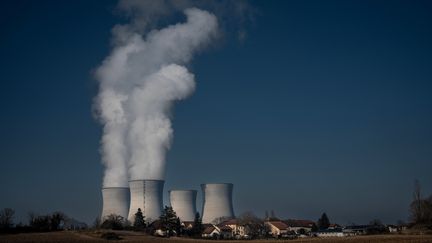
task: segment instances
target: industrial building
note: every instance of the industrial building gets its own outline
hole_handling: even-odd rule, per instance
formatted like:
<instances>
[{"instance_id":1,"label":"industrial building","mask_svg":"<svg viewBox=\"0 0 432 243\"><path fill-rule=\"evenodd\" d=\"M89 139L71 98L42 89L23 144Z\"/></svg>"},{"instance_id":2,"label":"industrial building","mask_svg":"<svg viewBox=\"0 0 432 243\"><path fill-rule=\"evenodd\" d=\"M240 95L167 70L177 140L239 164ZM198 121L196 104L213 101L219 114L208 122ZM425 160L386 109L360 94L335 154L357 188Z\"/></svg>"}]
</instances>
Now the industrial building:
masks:
<instances>
[{"instance_id":1,"label":"industrial building","mask_svg":"<svg viewBox=\"0 0 432 243\"><path fill-rule=\"evenodd\" d=\"M195 190L171 190L170 192L169 190L170 202L171 206L181 221L193 221L195 217L196 212L196 201L197 191Z\"/></svg>"},{"instance_id":2,"label":"industrial building","mask_svg":"<svg viewBox=\"0 0 432 243\"><path fill-rule=\"evenodd\" d=\"M151 222L158 219L162 213L163 209L163 198L164 180L131 180L129 183L129 188L125 187L108 187L102 189L103 205L101 219L104 220L106 216L113 214L121 216L131 222L135 222L135 215L140 208L147 222ZM232 200L233 184L229 183L214 183L210 184L201 184L203 197L203 201L201 214L203 223L211 223L216 220L220 219L235 218ZM183 222L188 222L193 221L197 212L196 206L197 190L169 190L170 203L179 218Z\"/></svg>"},{"instance_id":3,"label":"industrial building","mask_svg":"<svg viewBox=\"0 0 432 243\"><path fill-rule=\"evenodd\" d=\"M218 219L225 218L235 218L232 201L233 184L229 183L213 183L211 184L203 184L201 185L203 196L202 221L204 223L211 223Z\"/></svg>"},{"instance_id":4,"label":"industrial building","mask_svg":"<svg viewBox=\"0 0 432 243\"><path fill-rule=\"evenodd\" d=\"M103 204L103 208L101 216L101 219L104 220L104 218L112 214L118 215L126 218L128 214L129 210L130 193L129 188L125 187L108 187L102 189Z\"/></svg>"},{"instance_id":5,"label":"industrial building","mask_svg":"<svg viewBox=\"0 0 432 243\"><path fill-rule=\"evenodd\" d=\"M130 204L128 217L127 217L129 221L134 222L135 218L135 214L139 208L141 209L146 220L146 221L150 221L155 220L159 218L162 212L163 208L163 194L164 180L133 180L129 182L130 190Z\"/></svg>"}]
</instances>

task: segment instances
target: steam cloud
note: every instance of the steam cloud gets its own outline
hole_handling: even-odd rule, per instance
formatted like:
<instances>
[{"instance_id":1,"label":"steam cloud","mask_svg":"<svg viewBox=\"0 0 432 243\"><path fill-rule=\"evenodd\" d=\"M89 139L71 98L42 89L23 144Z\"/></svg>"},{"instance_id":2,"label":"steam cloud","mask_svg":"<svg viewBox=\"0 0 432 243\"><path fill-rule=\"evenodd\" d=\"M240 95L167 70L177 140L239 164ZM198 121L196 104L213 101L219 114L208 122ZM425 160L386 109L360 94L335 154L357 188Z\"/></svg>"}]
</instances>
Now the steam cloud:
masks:
<instances>
[{"instance_id":1,"label":"steam cloud","mask_svg":"<svg viewBox=\"0 0 432 243\"><path fill-rule=\"evenodd\" d=\"M197 8L187 8L183 11L187 18L186 22L175 24L159 30L153 30L145 34L149 27L148 22L139 11L147 8L135 8L130 24L116 26L113 30L113 48L111 53L96 71L96 78L99 82L100 87L95 103L99 119L103 125L103 135L101 141L101 148L102 160L105 167L104 182L104 187L127 187L129 179L163 179L165 168L165 155L170 146L173 135L173 130L171 124L171 111L175 101L184 99L193 93L195 86L194 76L185 66L192 58L195 52L209 44L216 37L218 30L218 23L215 15ZM121 1L119 6L131 10L135 4L143 4L136 1L125 2ZM147 3L164 1L145 1Z\"/></svg>"}]
</instances>

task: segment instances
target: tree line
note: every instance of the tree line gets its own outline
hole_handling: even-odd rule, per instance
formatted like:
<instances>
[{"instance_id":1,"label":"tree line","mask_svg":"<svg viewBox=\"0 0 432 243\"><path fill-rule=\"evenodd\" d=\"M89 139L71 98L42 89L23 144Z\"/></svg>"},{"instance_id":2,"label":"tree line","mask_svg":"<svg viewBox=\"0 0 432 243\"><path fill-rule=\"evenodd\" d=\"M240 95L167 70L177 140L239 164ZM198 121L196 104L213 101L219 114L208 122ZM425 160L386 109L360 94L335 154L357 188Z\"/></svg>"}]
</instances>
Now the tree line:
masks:
<instances>
[{"instance_id":1,"label":"tree line","mask_svg":"<svg viewBox=\"0 0 432 243\"><path fill-rule=\"evenodd\" d=\"M191 228L186 229L181 225L181 221L172 207L165 206L161 215L158 220L151 222L147 222L143 214L141 209L139 207L135 214L134 221L130 222L126 219L121 216L113 214L104 217L103 222L100 222L99 218L95 219L94 227L97 228L119 230L129 230L140 231L148 233L154 235L156 231L160 230L159 234L169 237L174 235L178 236L183 235L192 237L196 237L200 236L203 230L203 226L200 215L199 213L196 213L194 221Z\"/></svg>"},{"instance_id":2,"label":"tree line","mask_svg":"<svg viewBox=\"0 0 432 243\"><path fill-rule=\"evenodd\" d=\"M35 232L41 232L56 231L61 230L67 217L64 213L60 212L54 212L50 214L44 215L39 215L32 212L28 214L29 223L25 225L21 223L15 225L13 220L15 213L14 209L9 208L5 208L0 211L0 233L12 233Z\"/></svg>"},{"instance_id":3,"label":"tree line","mask_svg":"<svg viewBox=\"0 0 432 243\"><path fill-rule=\"evenodd\" d=\"M199 212L196 214L194 221L191 227L182 227L181 221L172 207L165 206L163 211L159 219L151 223L146 220L140 208L135 214L135 219L132 223L118 215L109 215L101 221L99 217L95 220L94 227L99 228L121 230L133 230L146 232L153 235L159 229L165 236L182 235L192 237L200 237L204 229ZM21 223L15 225L13 221L15 212L12 208L5 208L0 211L0 233L29 232L44 232L61 230L65 228L65 223L68 218L65 214L59 211L44 215L40 215L33 213L28 213L28 224L25 225ZM414 186L413 199L409 206L410 214L410 222L409 226L414 227L418 226L432 229L432 195L428 196L423 196L420 184L416 179ZM248 227L252 237L261 237L267 235L269 230L268 227L264 224L264 220L256 216L251 212L247 212L237 217L238 223ZM330 221L326 213L323 213L316 223L313 226L312 231L327 229L330 225ZM380 220L376 219L370 222L370 225L383 226ZM266 219L276 218L273 211L269 217L266 212ZM215 219L215 224L222 222L227 218Z\"/></svg>"}]
</instances>

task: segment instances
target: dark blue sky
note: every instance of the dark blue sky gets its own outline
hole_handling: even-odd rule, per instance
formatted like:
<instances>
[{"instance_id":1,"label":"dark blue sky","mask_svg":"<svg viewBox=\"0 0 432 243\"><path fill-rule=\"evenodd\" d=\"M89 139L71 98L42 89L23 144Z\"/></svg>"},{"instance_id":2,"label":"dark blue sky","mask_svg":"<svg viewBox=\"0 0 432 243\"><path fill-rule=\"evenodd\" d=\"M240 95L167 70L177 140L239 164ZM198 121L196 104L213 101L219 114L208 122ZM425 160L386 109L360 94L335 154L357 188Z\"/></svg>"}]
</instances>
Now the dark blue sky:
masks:
<instances>
[{"instance_id":1,"label":"dark blue sky","mask_svg":"<svg viewBox=\"0 0 432 243\"><path fill-rule=\"evenodd\" d=\"M191 66L197 80L197 89L194 95L176 106L174 122L175 135L172 148L168 155L166 188L199 188L199 184L207 182L233 182L236 214L250 209L262 217L265 210L273 209L278 216L285 218L303 218L315 220L325 211L332 221L340 223L366 223L375 217L392 224L398 219L407 220L414 179L419 179L427 196L432 193L432 17L432 3L428 1L252 1L251 5L257 10L253 23L246 25L248 38L243 42L236 41L234 34L227 31L225 38L215 46L197 56ZM114 24L124 20L112 13L117 1L19 1L0 2L0 99L2 110L0 118L0 208L11 207L17 211L17 220L25 221L28 211L43 213L59 210L90 223L100 213L102 168L98 151L101 127L92 117L91 104L98 87L91 74L109 52L110 30Z\"/></svg>"}]
</instances>

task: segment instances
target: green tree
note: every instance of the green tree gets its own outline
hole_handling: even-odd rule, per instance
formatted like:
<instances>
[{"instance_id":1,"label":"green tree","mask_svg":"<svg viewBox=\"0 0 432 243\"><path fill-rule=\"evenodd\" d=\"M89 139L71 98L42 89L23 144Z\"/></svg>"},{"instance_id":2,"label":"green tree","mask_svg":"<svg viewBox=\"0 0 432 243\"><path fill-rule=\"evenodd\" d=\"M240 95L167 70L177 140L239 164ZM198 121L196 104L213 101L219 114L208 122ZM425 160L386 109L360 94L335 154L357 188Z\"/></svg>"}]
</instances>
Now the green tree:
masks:
<instances>
[{"instance_id":1,"label":"green tree","mask_svg":"<svg viewBox=\"0 0 432 243\"><path fill-rule=\"evenodd\" d=\"M135 218L133 226L137 229L144 229L146 225L145 222L144 216L140 208L139 207L137 213L135 213Z\"/></svg>"},{"instance_id":2,"label":"green tree","mask_svg":"<svg viewBox=\"0 0 432 243\"><path fill-rule=\"evenodd\" d=\"M178 230L180 229L181 225L180 226L180 221L172 207L165 206L165 207L161 216L160 217L160 221L162 229L166 231L166 236L169 237L176 234L179 234Z\"/></svg>"},{"instance_id":3,"label":"green tree","mask_svg":"<svg viewBox=\"0 0 432 243\"><path fill-rule=\"evenodd\" d=\"M319 229L327 229L329 227L330 223L330 221L326 213L323 213L317 223Z\"/></svg>"},{"instance_id":4,"label":"green tree","mask_svg":"<svg viewBox=\"0 0 432 243\"><path fill-rule=\"evenodd\" d=\"M195 215L194 222L191 231L191 235L194 237L200 237L202 233L203 229L202 220L199 213L197 212Z\"/></svg>"},{"instance_id":5,"label":"green tree","mask_svg":"<svg viewBox=\"0 0 432 243\"><path fill-rule=\"evenodd\" d=\"M177 236L179 236L183 234L182 229L181 222L179 217L177 217L175 221L174 228Z\"/></svg>"},{"instance_id":6,"label":"green tree","mask_svg":"<svg viewBox=\"0 0 432 243\"><path fill-rule=\"evenodd\" d=\"M316 224L315 223L312 225L311 232L317 232L318 230L318 228Z\"/></svg>"}]
</instances>

